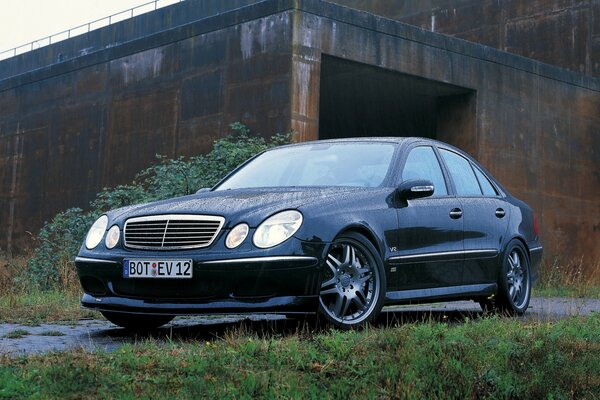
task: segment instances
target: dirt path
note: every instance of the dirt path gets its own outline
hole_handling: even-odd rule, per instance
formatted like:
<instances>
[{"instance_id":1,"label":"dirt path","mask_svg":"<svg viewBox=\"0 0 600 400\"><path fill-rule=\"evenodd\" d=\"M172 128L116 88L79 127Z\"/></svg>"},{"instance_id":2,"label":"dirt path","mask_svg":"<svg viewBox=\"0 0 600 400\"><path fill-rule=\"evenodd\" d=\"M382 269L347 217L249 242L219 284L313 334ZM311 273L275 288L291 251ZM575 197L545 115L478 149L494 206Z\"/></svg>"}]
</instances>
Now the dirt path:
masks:
<instances>
[{"instance_id":1,"label":"dirt path","mask_svg":"<svg viewBox=\"0 0 600 400\"><path fill-rule=\"evenodd\" d=\"M251 329L279 333L294 332L303 327L298 321L288 320L281 316L252 315L254 316L194 317L180 317L159 330L143 335L129 333L103 320L84 320L71 324L45 324L37 326L27 326L15 324L0 324L0 354L18 355L59 351L80 347L90 351L98 350L113 351L126 343L134 343L147 338L175 340L187 340L191 339L210 340L220 337L229 329L234 329L242 324L248 325ZM416 306L407 306L386 308L376 323L381 326L392 325L399 323L432 319L459 323L467 317L472 319L480 317L483 313L475 302L466 301ZM593 312L600 312L600 299L544 298L532 298L528 311L522 318L546 321L559 319L572 315L587 315Z\"/></svg>"}]
</instances>

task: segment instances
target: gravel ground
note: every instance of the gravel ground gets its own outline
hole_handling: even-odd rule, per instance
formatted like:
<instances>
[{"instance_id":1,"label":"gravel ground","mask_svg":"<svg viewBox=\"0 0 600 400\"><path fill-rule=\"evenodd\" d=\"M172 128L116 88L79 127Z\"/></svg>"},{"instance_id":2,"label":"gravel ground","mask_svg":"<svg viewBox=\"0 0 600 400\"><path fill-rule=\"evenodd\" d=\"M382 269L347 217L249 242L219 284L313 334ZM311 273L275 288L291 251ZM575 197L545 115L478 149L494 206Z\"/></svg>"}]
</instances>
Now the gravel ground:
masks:
<instances>
[{"instance_id":1,"label":"gravel ground","mask_svg":"<svg viewBox=\"0 0 600 400\"><path fill-rule=\"evenodd\" d=\"M104 320L83 320L75 323L61 324L44 324L36 326L30 326L14 324L0 324L0 354L8 354L14 356L29 354L38 354L53 351L62 351L75 348L83 348L89 351L101 350L114 351L125 343L137 343L149 338L168 340L211 340L224 335L227 330L245 325L254 330L279 333L294 332L304 327L296 320L287 320L281 315L251 315L241 316L179 317L171 323L155 331L145 334L130 333ZM476 319L483 314L478 304L470 301L411 306L391 307L385 308L376 324L382 326L405 322L419 321L431 319L459 323L467 317ZM573 315L587 315L593 312L600 312L600 299L550 298L532 298L527 313L521 318L533 320L550 321Z\"/></svg>"}]
</instances>

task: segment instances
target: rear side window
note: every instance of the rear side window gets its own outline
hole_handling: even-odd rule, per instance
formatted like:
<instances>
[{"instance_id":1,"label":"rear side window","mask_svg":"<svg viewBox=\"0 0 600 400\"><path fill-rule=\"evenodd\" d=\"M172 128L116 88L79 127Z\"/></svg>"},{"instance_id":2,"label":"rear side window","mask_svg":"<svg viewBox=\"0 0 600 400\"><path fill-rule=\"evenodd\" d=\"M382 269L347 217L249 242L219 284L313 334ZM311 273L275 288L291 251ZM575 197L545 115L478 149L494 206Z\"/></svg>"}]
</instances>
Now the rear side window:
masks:
<instances>
[{"instance_id":1,"label":"rear side window","mask_svg":"<svg viewBox=\"0 0 600 400\"><path fill-rule=\"evenodd\" d=\"M402 175L402 180L421 179L428 179L434 184L434 192L433 196L446 196L448 193L439 162L433 150L430 146L421 146L412 149L407 158Z\"/></svg>"},{"instance_id":2,"label":"rear side window","mask_svg":"<svg viewBox=\"0 0 600 400\"><path fill-rule=\"evenodd\" d=\"M442 149L440 151L454 183L458 196L481 196L482 193L475 175L469 161L463 157L453 152Z\"/></svg>"},{"instance_id":3,"label":"rear side window","mask_svg":"<svg viewBox=\"0 0 600 400\"><path fill-rule=\"evenodd\" d=\"M476 175L479 182L484 195L485 196L495 196L499 194L497 192L491 183L485 175L475 166L473 166Z\"/></svg>"}]
</instances>

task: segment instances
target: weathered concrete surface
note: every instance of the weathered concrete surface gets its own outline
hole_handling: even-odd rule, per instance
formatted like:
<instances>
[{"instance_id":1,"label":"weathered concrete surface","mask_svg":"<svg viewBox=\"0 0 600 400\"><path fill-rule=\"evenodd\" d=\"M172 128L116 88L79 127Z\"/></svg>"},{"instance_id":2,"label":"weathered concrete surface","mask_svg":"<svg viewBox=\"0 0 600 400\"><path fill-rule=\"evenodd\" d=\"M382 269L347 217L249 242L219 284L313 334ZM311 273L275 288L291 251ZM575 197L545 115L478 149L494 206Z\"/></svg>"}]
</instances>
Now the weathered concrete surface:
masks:
<instances>
[{"instance_id":1,"label":"weathered concrete surface","mask_svg":"<svg viewBox=\"0 0 600 400\"><path fill-rule=\"evenodd\" d=\"M275 3L265 10L259 4L241 12L231 11L164 32L155 32L152 27L143 38L109 47L97 46L98 50L58 63L53 63L0 81L0 249L27 247L30 237L26 232L36 232L44 221L65 208L75 206L85 207L100 189L131 181L135 174L155 161L155 154L172 156L200 154L209 150L214 140L226 134L230 123L240 121L265 133L285 132L290 126L291 14L287 12L270 15L280 8Z\"/></svg>"},{"instance_id":2,"label":"weathered concrete surface","mask_svg":"<svg viewBox=\"0 0 600 400\"><path fill-rule=\"evenodd\" d=\"M437 126L434 137L455 144L471 153L514 194L530 204L537 215L547 256L558 256L565 260L584 257L589 268L600 258L600 249L596 244L600 239L600 115L600 81L520 57L440 35L435 35L371 15L320 3L309 10L297 13L294 26L294 80L303 82L306 87L320 86L323 94L324 82L323 65L337 59L356 62L355 67L368 71L337 87L341 92L358 79L366 79L372 67L398 72L397 86L407 76L432 82L462 88L467 95L466 100L446 102L449 96L460 92L450 92L445 95L422 89L407 88L408 93L416 95L427 93L437 99ZM314 106L315 99L293 90L292 127L312 139L328 133L317 129L323 106L319 109ZM400 135L421 136L421 131L397 129ZM363 91L358 98L373 99L373 95ZM343 113L343 108L329 112ZM338 67L343 75L348 70Z\"/></svg>"},{"instance_id":3,"label":"weathered concrete surface","mask_svg":"<svg viewBox=\"0 0 600 400\"><path fill-rule=\"evenodd\" d=\"M431 30L489 46L571 70L594 76L600 76L600 0L458 0L424 0L414 1L392 0L330 0L342 5L363 10Z\"/></svg>"},{"instance_id":4,"label":"weathered concrete surface","mask_svg":"<svg viewBox=\"0 0 600 400\"><path fill-rule=\"evenodd\" d=\"M188 333L188 338L193 339L214 338L215 333L222 332L225 327L234 327L242 321L279 321L285 319L285 316L275 315L270 316L264 315L201 317L180 317L156 331L145 334L138 334L129 332L104 320L82 320L75 323L65 324L57 323L32 326L13 324L0 324L0 354L9 354L14 356L46 353L52 351L63 351L80 348L90 351L114 351L126 343L135 343L146 337L156 337L160 339L172 337L174 332L176 338L186 334L184 333L197 331L196 335ZM16 331L28 332L19 338L11 338L5 337Z\"/></svg>"},{"instance_id":5,"label":"weathered concrete surface","mask_svg":"<svg viewBox=\"0 0 600 400\"><path fill-rule=\"evenodd\" d=\"M71 51L70 58L0 80L0 249L28 246L28 231L35 233L43 221L68 206L85 206L100 188L131 181L135 173L153 162L156 152L170 156L195 154L208 150L213 140L225 134L229 123L240 120L252 129L267 134L294 129L296 141L327 137L368 135L429 136L455 144L477 157L511 192L529 203L537 214L546 254L568 260L585 256L585 266L600 258L600 155L600 80L542 63L319 0L269 0L254 4L240 0L236 8L173 25L147 23L145 33L126 42L107 40L110 46L101 46L102 33L95 38L100 43L84 54Z\"/></svg>"},{"instance_id":6,"label":"weathered concrete surface","mask_svg":"<svg viewBox=\"0 0 600 400\"><path fill-rule=\"evenodd\" d=\"M257 2L257 0L204 0L200 1L188 1L166 7L112 24L107 27L93 30L75 37L13 57L1 62L0 75L1 79L54 64L59 64L65 61L147 37L149 32L157 32L230 11ZM76 29L75 34L81 31Z\"/></svg>"},{"instance_id":7,"label":"weathered concrete surface","mask_svg":"<svg viewBox=\"0 0 600 400\"><path fill-rule=\"evenodd\" d=\"M36 354L80 348L90 351L114 351L126 343L135 343L145 338L153 338L170 341L213 340L223 336L224 332L230 329L234 330L245 324L255 331L273 334L290 334L307 329L314 329L303 325L303 320L286 320L284 316L276 315L252 315L250 316L228 316L176 318L173 322L155 331L144 334L129 333L104 320L84 320L70 325L60 324L45 324L33 327L14 324L0 324L0 354L8 354L12 356ZM469 301L414 306L386 307L375 324L379 326L394 326L398 324L431 320L458 323L464 322L465 318L474 319L480 318L484 314L478 304ZM600 312L600 299L550 298L532 298L529 309L521 320L553 321L570 316L585 316L595 312ZM27 331L27 335L11 339L4 336L18 330Z\"/></svg>"}]
</instances>

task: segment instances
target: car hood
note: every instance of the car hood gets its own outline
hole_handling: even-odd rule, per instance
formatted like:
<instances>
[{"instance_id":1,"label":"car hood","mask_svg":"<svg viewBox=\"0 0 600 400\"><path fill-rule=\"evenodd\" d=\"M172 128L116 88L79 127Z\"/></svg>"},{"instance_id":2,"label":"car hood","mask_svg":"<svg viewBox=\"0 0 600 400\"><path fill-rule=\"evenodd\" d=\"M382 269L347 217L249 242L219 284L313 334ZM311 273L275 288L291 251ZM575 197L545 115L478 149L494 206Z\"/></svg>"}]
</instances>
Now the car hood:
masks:
<instances>
[{"instance_id":1,"label":"car hood","mask_svg":"<svg viewBox=\"0 0 600 400\"><path fill-rule=\"evenodd\" d=\"M296 209L308 204L315 205L335 196L345 196L351 192L365 189L361 188L335 187L337 188L275 188L241 189L207 192L149 203L130 206L112 211L108 215L113 223L123 223L126 219L134 217L167 214L197 214L223 216L226 220L226 228L241 222L246 222L252 227L256 227L265 218L276 212L288 209Z\"/></svg>"}]
</instances>

